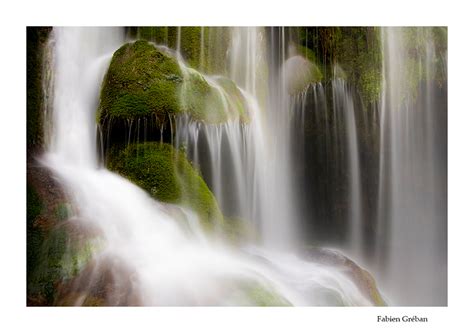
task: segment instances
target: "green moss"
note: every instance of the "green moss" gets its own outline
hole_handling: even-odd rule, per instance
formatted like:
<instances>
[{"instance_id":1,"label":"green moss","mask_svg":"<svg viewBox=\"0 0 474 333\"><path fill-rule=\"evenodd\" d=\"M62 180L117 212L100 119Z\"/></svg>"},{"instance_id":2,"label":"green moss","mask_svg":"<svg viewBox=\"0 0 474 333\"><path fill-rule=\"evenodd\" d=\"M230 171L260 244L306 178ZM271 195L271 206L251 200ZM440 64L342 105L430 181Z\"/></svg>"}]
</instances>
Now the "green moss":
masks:
<instances>
[{"instance_id":1,"label":"green moss","mask_svg":"<svg viewBox=\"0 0 474 333\"><path fill-rule=\"evenodd\" d=\"M320 60L316 55L314 51L302 45L296 45L296 53L304 57L309 61L315 65L317 70L317 73L315 73L316 80L319 82L325 79L325 78L322 71L321 72L322 65Z\"/></svg>"},{"instance_id":2,"label":"green moss","mask_svg":"<svg viewBox=\"0 0 474 333\"><path fill-rule=\"evenodd\" d=\"M201 47L201 27L181 27L180 31L181 37L180 44L180 51L183 57L191 67L198 69L200 65ZM204 33L204 39L206 36ZM203 44L206 45L207 43Z\"/></svg>"},{"instance_id":3,"label":"green moss","mask_svg":"<svg viewBox=\"0 0 474 333\"><path fill-rule=\"evenodd\" d=\"M212 27L193 27L189 26L180 28L180 33L181 37L180 44L180 53L189 66L199 70L204 73L213 74L220 74L224 73L226 69L227 51L230 44L230 28ZM174 48L176 48L177 41L175 41ZM177 27L176 32L177 35Z\"/></svg>"},{"instance_id":4,"label":"green moss","mask_svg":"<svg viewBox=\"0 0 474 333\"><path fill-rule=\"evenodd\" d=\"M230 91L223 93L218 86L207 81L205 77L194 69L185 67L181 68L175 59L158 50L155 46L145 41L139 41L126 44L116 51L113 57L103 83L97 117L99 122L103 123L108 119L132 120L137 118L148 117L163 119L167 115L174 115L184 112L188 113L196 120L217 123L226 121L230 115L226 112L226 105L230 105L233 112L238 115L246 116L247 112L243 96L233 83L225 82Z\"/></svg>"},{"instance_id":5,"label":"green moss","mask_svg":"<svg viewBox=\"0 0 474 333\"><path fill-rule=\"evenodd\" d=\"M242 93L235 83L236 82L224 77L220 77L216 79L218 83L224 90L226 95L226 99L228 104L231 117L240 117L241 122L247 122L250 120L249 115L249 111L248 106L244 97Z\"/></svg>"},{"instance_id":6,"label":"green moss","mask_svg":"<svg viewBox=\"0 0 474 333\"><path fill-rule=\"evenodd\" d=\"M298 53L304 55L310 60L322 66L325 79L330 80L336 64L345 74L345 79L357 89L366 105L376 101L380 98L382 79L382 44L380 27L307 27L298 29L299 43L297 47ZM403 44L399 47L406 65L403 74L406 79L406 97L415 97L421 82L427 80L435 81L440 86L444 85L447 79L446 66L447 32L446 27L400 27ZM434 64L435 71L427 73L425 66L420 66L420 62ZM433 42L433 54L427 54L425 48L428 42Z\"/></svg>"},{"instance_id":7,"label":"green moss","mask_svg":"<svg viewBox=\"0 0 474 333\"><path fill-rule=\"evenodd\" d=\"M440 86L445 85L447 80L446 65L447 37L447 29L444 27L405 27L400 29L403 37L403 56L405 60L404 76L407 82L404 93L407 98L416 98L421 81L434 81ZM427 72L427 66L420 66L421 63L432 65L433 71ZM428 53L425 47L431 43L432 52Z\"/></svg>"},{"instance_id":8,"label":"green moss","mask_svg":"<svg viewBox=\"0 0 474 333\"><path fill-rule=\"evenodd\" d=\"M46 304L55 304L59 284L73 278L83 269L93 256L100 248L95 240L81 239L65 224L59 224L48 230L41 231L41 242L35 247L36 261L30 265L28 261L28 294L45 299Z\"/></svg>"},{"instance_id":9,"label":"green moss","mask_svg":"<svg viewBox=\"0 0 474 333\"><path fill-rule=\"evenodd\" d=\"M115 52L104 80L100 100L98 115L100 121L106 117L125 119L130 119L143 116L171 114L179 113L178 91L182 77L179 66L174 59L161 52L152 45L145 41L138 41L134 43L126 44Z\"/></svg>"},{"instance_id":10,"label":"green moss","mask_svg":"<svg viewBox=\"0 0 474 333\"><path fill-rule=\"evenodd\" d=\"M205 73L210 74L219 74L226 73L227 67L227 52L231 44L231 28L227 27L204 27L204 48L202 53L204 57L201 61L199 68Z\"/></svg>"},{"instance_id":11,"label":"green moss","mask_svg":"<svg viewBox=\"0 0 474 333\"><path fill-rule=\"evenodd\" d=\"M202 224L208 229L212 229L216 223L223 224L223 218L213 195L199 174L187 160L184 152L176 151L171 145L151 142L147 143L130 145L118 153L110 157L108 167L124 176L147 191L155 198L164 202L182 204L194 210L198 215Z\"/></svg>"},{"instance_id":12,"label":"green moss","mask_svg":"<svg viewBox=\"0 0 474 333\"><path fill-rule=\"evenodd\" d=\"M71 279L78 275L87 264L92 258L94 254L99 252L102 247L102 243L97 239L87 239L80 241L73 241L69 240L66 250L63 254L59 262L59 266L61 267L61 276L66 279Z\"/></svg>"},{"instance_id":13,"label":"green moss","mask_svg":"<svg viewBox=\"0 0 474 333\"><path fill-rule=\"evenodd\" d=\"M58 204L55 210L55 213L56 217L59 221L63 221L67 219L71 216L71 209L69 204L67 203L62 203Z\"/></svg>"},{"instance_id":14,"label":"green moss","mask_svg":"<svg viewBox=\"0 0 474 333\"><path fill-rule=\"evenodd\" d=\"M304 57L310 61L314 63L318 63L319 61L319 60L313 50L310 49L302 45L296 45L296 53Z\"/></svg>"},{"instance_id":15,"label":"green moss","mask_svg":"<svg viewBox=\"0 0 474 333\"><path fill-rule=\"evenodd\" d=\"M169 31L168 27L137 27L133 37L136 38L154 42L160 44L168 45L170 39L169 35Z\"/></svg>"},{"instance_id":16,"label":"green moss","mask_svg":"<svg viewBox=\"0 0 474 333\"><path fill-rule=\"evenodd\" d=\"M318 66L312 62L302 56L298 55L290 58L285 62L285 66L288 92L291 94L297 94L304 91L310 84L315 83L321 82L323 76Z\"/></svg>"},{"instance_id":17,"label":"green moss","mask_svg":"<svg viewBox=\"0 0 474 333\"><path fill-rule=\"evenodd\" d=\"M188 68L184 76L181 94L181 99L183 111L188 113L196 120L202 120L208 123L219 123L224 122L230 119L240 118L241 121L246 122L249 120L248 109L245 98L232 80L222 77L215 78L213 82L208 82L205 77L195 70Z\"/></svg>"},{"instance_id":18,"label":"green moss","mask_svg":"<svg viewBox=\"0 0 474 333\"><path fill-rule=\"evenodd\" d=\"M32 272L28 275L28 293L34 295L39 295L45 298L48 304L52 304L54 301L56 290L55 286L60 280L62 276L62 269L61 260L66 250L67 238L67 234L62 229L54 229L43 235L42 243L40 245L36 250L38 259L35 265L31 267Z\"/></svg>"},{"instance_id":19,"label":"green moss","mask_svg":"<svg viewBox=\"0 0 474 333\"><path fill-rule=\"evenodd\" d=\"M354 27L352 28L344 28L341 32L341 37L337 42L335 60L342 68L347 75L348 81L354 84L360 93L363 100L367 103L372 103L379 99L381 90L382 74L382 60L380 34L378 29L369 27Z\"/></svg>"},{"instance_id":20,"label":"green moss","mask_svg":"<svg viewBox=\"0 0 474 333\"><path fill-rule=\"evenodd\" d=\"M190 67L197 69L204 73L213 74L221 74L225 72L226 66L226 53L230 44L230 28L224 27L200 27L187 26L178 28L179 27L138 27L128 28L129 37L150 41L161 45L165 45L173 49L177 49L178 39L178 30L180 30L180 52L183 58Z\"/></svg>"},{"instance_id":21,"label":"green moss","mask_svg":"<svg viewBox=\"0 0 474 333\"><path fill-rule=\"evenodd\" d=\"M214 87L212 87L200 73L192 69L187 69L182 88L182 96L181 101L183 110L191 115L195 120L205 120L206 122L217 123L225 121L227 118L224 103L218 90Z\"/></svg>"},{"instance_id":22,"label":"green moss","mask_svg":"<svg viewBox=\"0 0 474 333\"><path fill-rule=\"evenodd\" d=\"M324 68L323 72L325 80L329 80L333 77L335 65L339 67L345 75L345 79L350 83L354 85L359 92L364 102L369 103L373 103L380 97L382 77L382 59L380 33L379 28L369 27L309 27L299 29L300 42L298 48L300 54L304 54L307 58Z\"/></svg>"}]
</instances>

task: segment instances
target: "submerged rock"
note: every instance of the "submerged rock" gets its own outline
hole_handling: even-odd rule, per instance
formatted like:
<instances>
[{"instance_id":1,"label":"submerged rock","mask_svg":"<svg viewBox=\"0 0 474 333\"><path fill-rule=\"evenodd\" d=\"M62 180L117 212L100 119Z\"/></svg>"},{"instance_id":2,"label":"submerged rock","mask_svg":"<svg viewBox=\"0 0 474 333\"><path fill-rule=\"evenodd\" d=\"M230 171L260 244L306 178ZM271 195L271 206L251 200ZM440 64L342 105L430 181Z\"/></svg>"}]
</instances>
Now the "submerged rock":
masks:
<instances>
[{"instance_id":1,"label":"submerged rock","mask_svg":"<svg viewBox=\"0 0 474 333\"><path fill-rule=\"evenodd\" d=\"M68 199L59 182L48 169L34 162L29 162L27 169L27 305L57 305L60 300L60 290L64 284L73 279L87 266L93 255L100 250L101 242L96 231L84 227L75 217Z\"/></svg>"},{"instance_id":2,"label":"submerged rock","mask_svg":"<svg viewBox=\"0 0 474 333\"><path fill-rule=\"evenodd\" d=\"M306 255L311 259L323 264L331 265L342 269L346 274L355 284L364 296L371 301L374 306L385 306L387 305L380 292L373 277L369 272L358 265L353 261L339 252L328 249L315 247L317 248L312 248L306 251Z\"/></svg>"}]
</instances>

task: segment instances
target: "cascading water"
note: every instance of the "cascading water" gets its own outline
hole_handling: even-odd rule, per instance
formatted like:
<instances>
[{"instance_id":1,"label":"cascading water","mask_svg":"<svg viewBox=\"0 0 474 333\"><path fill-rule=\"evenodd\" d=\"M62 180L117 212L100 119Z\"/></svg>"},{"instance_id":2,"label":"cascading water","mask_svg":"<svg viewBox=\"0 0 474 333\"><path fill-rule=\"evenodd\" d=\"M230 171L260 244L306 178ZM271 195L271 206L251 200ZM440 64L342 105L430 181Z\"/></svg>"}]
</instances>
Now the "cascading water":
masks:
<instances>
[{"instance_id":1,"label":"cascading water","mask_svg":"<svg viewBox=\"0 0 474 333\"><path fill-rule=\"evenodd\" d=\"M306 223L303 227L320 242L343 249L359 262L371 267L391 303L399 305L446 305L446 118L446 31L442 28L383 28L381 35L383 61L382 66L383 81L380 99L367 106L353 86L344 82L340 77L348 78L336 64L332 80L323 85L311 84L293 98L292 107L295 111L294 128L305 130L303 135L293 132L295 165L301 165L298 183L303 193L303 211L317 223Z\"/></svg>"},{"instance_id":2,"label":"cascading water","mask_svg":"<svg viewBox=\"0 0 474 333\"><path fill-rule=\"evenodd\" d=\"M325 221L332 222L339 220L346 225L347 236L344 240L345 245L337 245L348 251L354 259L363 261L364 257L363 253L364 247L362 217L362 192L358 140L356 107L354 101L355 95L346 82L339 78L334 78L329 87L325 87L321 84L312 84L292 99L292 109L294 113L292 139L295 147L293 155L295 165L316 165L323 172L319 175L314 175L314 170L300 170L300 187L308 199L308 205L314 205L314 201L322 204L317 207L320 214L315 217L322 226ZM348 210L346 214L337 215L330 211L338 199L347 201ZM334 188L347 188L347 195L336 193L337 198L332 197L331 189L327 188L327 179L332 180L328 183ZM314 189L307 185L308 180L316 176ZM313 132L319 134L315 137L306 133L306 128L309 133ZM315 192L304 192L310 190Z\"/></svg>"},{"instance_id":3,"label":"cascading water","mask_svg":"<svg viewBox=\"0 0 474 333\"><path fill-rule=\"evenodd\" d=\"M95 264L92 274L83 277L91 288L101 279L100 272L106 266L112 272L115 290L109 293L107 303L115 305L209 305L256 304L253 294L262 292L275 293L273 302L279 304L288 302L295 305L329 305L333 304L368 305L372 303L361 292L345 269L337 266L304 261L291 254L285 254L251 246L240 252L203 233L193 212L177 206L165 205L150 198L143 190L99 165L97 161L94 118L98 102L98 94L102 78L113 51L120 46L124 34L120 29L60 28L53 31L53 60L54 100L49 118L52 123L45 128L51 132L48 150L43 160L63 182L75 207L75 215L67 223L76 223L91 228L100 240L100 249L94 259ZM280 159L280 152L287 159L283 136L272 147L263 147L275 132L284 130L285 118L275 118L278 126L261 129L259 104L252 94L243 90L253 117L249 125L243 126L236 121L210 128L178 118L176 140L182 140L183 135L192 145L196 162L202 159L196 151L204 138L212 152L213 180L217 197L225 198L223 185L219 190L217 185L223 182L222 163L236 163L235 172L240 188L237 211L258 209L250 204L245 192L256 193L251 198L254 204L263 205L261 213L265 224L274 218L278 233L269 237L273 241L288 238L289 231L284 228L291 223L288 197L292 196L286 179L288 161ZM222 154L224 144L229 146L231 158ZM79 295L74 304L81 305L85 296ZM181 210L180 219L172 213ZM263 148L270 149L270 153L264 153ZM258 182L257 178L263 179L263 186ZM267 162L257 161L263 157ZM272 117L268 112L266 120ZM262 229L268 233L268 226Z\"/></svg>"},{"instance_id":4,"label":"cascading water","mask_svg":"<svg viewBox=\"0 0 474 333\"><path fill-rule=\"evenodd\" d=\"M285 58L285 30L275 32L275 47L281 52L279 60L274 60L269 69L266 60L266 42L263 28L233 28L229 59L230 77L240 86L249 111L251 120L249 124L241 124L237 121L214 125L199 123L186 118L178 120L178 145L184 142L190 149L189 157L198 165L200 156L204 155L203 150L208 152L208 162L201 161L203 165L211 165L208 179L212 189L225 213L252 221L258 224L265 246L282 247L293 247L296 240L296 224L297 216L294 202L295 198L291 180L290 145L290 128L291 111L289 107L289 98L285 84L285 68L282 63ZM268 82L272 82L267 96L266 89ZM268 81L265 75L268 71L272 76ZM206 146L200 145L198 141L207 142Z\"/></svg>"},{"instance_id":5,"label":"cascading water","mask_svg":"<svg viewBox=\"0 0 474 333\"><path fill-rule=\"evenodd\" d=\"M347 147L349 163L347 169L349 169L349 186L350 208L348 218L350 232L350 246L351 254L358 259L362 259L363 244L361 218L361 199L362 195L360 181L360 167L359 158L358 139L354 103L352 99L352 95L348 90L346 83L340 79L335 79L332 84L333 94L334 112L339 114L345 117L346 133L347 143L342 144Z\"/></svg>"},{"instance_id":6,"label":"cascading water","mask_svg":"<svg viewBox=\"0 0 474 333\"><path fill-rule=\"evenodd\" d=\"M384 85L381 108L381 152L380 159L378 248L379 264L384 272L382 281L389 295L397 304L414 305L423 304L442 305L446 304L446 264L447 243L446 236L446 103L445 94L436 82L435 77L446 73L446 54L440 54L441 61L435 64L434 36L432 28L411 29L407 28L383 28L382 33L384 61L383 65ZM421 83L414 96L410 86L417 76L421 76ZM408 62L410 52L418 57Z\"/></svg>"}]
</instances>

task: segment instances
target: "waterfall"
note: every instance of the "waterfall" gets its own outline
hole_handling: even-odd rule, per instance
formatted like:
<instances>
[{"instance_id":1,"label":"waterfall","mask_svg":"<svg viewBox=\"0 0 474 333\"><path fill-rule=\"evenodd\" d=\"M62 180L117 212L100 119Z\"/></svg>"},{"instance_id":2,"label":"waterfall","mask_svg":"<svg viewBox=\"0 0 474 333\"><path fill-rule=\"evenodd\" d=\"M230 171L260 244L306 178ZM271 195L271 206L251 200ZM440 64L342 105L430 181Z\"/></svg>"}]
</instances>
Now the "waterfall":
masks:
<instances>
[{"instance_id":1,"label":"waterfall","mask_svg":"<svg viewBox=\"0 0 474 333\"><path fill-rule=\"evenodd\" d=\"M348 165L344 167L349 170L349 206L348 221L350 232L350 248L352 256L359 259L363 259L363 229L361 211L361 202L362 194L361 190L359 154L355 110L352 94L348 90L346 83L340 79L334 79L333 84L333 108L335 113L343 114L346 130L346 143L342 143L348 149Z\"/></svg>"},{"instance_id":2,"label":"waterfall","mask_svg":"<svg viewBox=\"0 0 474 333\"><path fill-rule=\"evenodd\" d=\"M245 28L232 28L232 40L229 57L230 77L238 84L247 104L251 119L249 124L241 124L238 120L218 125L198 123L185 117L178 120L177 144L185 143L190 149L188 156L203 168L210 166L209 170L203 170L204 175L209 174L208 181L220 205L227 215L239 217L256 223L261 232L264 246L286 248L294 247L296 240L297 215L294 201L295 199L291 177L290 130L291 110L289 106L289 98L285 85L285 50L284 29L278 33L275 48L280 52L270 67L266 61L271 55L267 55L265 34L262 28ZM209 160L199 163L197 159L203 159L206 154ZM270 72L271 79L264 76L265 72ZM213 82L212 77L207 77L208 81Z\"/></svg>"},{"instance_id":3,"label":"waterfall","mask_svg":"<svg viewBox=\"0 0 474 333\"><path fill-rule=\"evenodd\" d=\"M62 182L74 206L74 215L66 222L90 228L92 234L99 239L99 249L93 258L91 272L83 277L83 284L92 290L101 279L104 270L112 274L113 288L107 295L107 305L256 305L255 294L266 290L277 304L312 305L369 305L373 302L362 292L344 266L303 260L291 252L285 253L254 245L243 248L231 247L222 239L206 235L198 223L195 213L179 206L166 204L154 200L141 189L122 177L107 170L99 162L97 156L95 130L95 115L101 83L113 52L123 43L121 30L114 28L55 28L52 34L52 99L48 117L51 122L46 128L50 133L50 141L43 161ZM251 122L245 126L235 121L209 127L190 121L186 117L177 119L176 141L188 140L194 161L199 164L202 158L198 151L203 144L211 151L212 185L217 197L224 201L226 188L224 163L235 163L232 176L237 183L237 212L259 210L254 205L260 205L264 233L273 232L270 244L283 239L286 243L293 215L289 198L293 198L288 178L288 143L284 143L288 135L286 113L274 101L263 117L258 97L258 75L250 73L251 79L246 76L242 80L251 91L242 90L251 111ZM258 48L254 32L249 33L246 51L250 55ZM86 295L80 295L75 298L75 305L81 305ZM260 117L269 120L275 118L274 123L264 125ZM272 141L273 136L281 131L282 138ZM281 94L282 86L274 88ZM246 59L249 64L256 60ZM285 39L283 30L281 40Z\"/></svg>"},{"instance_id":4,"label":"waterfall","mask_svg":"<svg viewBox=\"0 0 474 333\"><path fill-rule=\"evenodd\" d=\"M380 163L378 241L379 264L384 274L385 287L390 297L398 304L410 305L425 304L441 305L446 304L446 241L446 127L446 101L434 78L439 69L434 62L433 35L433 28L420 28L414 31L409 28L383 28L382 33L384 60L383 64L384 86L381 107L381 146ZM413 80L414 75L422 76L419 88L415 90L416 96L410 91L410 84ZM418 58L416 62L408 62L407 52L415 52ZM407 45L411 39L416 41L416 48Z\"/></svg>"},{"instance_id":5,"label":"waterfall","mask_svg":"<svg viewBox=\"0 0 474 333\"><path fill-rule=\"evenodd\" d=\"M181 28L179 25L177 28L176 45L176 50L178 54L181 52Z\"/></svg>"},{"instance_id":6,"label":"waterfall","mask_svg":"<svg viewBox=\"0 0 474 333\"><path fill-rule=\"evenodd\" d=\"M305 219L316 219L320 226L337 222L345 225L344 232L347 236L337 246L342 248L359 262L364 262L364 250L363 199L358 141L359 135L356 121L358 116L355 103L356 95L347 82L338 78L334 78L329 86L325 87L320 83L308 85L301 93L292 97L291 108L294 113L292 124L293 165L312 166L308 171L304 168L294 172L301 178L298 182L300 190L299 196L308 200L306 206L317 206L309 208L302 204L302 210L306 213ZM337 211L337 206L347 201L347 212L341 213ZM315 174L313 168L317 166L320 174ZM338 193L335 189L341 188L346 189ZM324 241L325 235L318 240ZM307 184L313 178L314 183ZM312 217L314 213L318 214Z\"/></svg>"}]
</instances>

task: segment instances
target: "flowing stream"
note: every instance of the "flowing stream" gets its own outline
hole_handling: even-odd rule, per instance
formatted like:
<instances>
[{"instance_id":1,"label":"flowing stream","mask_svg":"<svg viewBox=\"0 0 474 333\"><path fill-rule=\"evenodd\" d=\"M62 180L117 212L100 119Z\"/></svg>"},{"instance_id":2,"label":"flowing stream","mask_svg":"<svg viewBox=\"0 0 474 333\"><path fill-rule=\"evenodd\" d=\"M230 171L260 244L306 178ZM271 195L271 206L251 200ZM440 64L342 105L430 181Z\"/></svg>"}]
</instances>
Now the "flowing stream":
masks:
<instances>
[{"instance_id":1,"label":"flowing stream","mask_svg":"<svg viewBox=\"0 0 474 333\"><path fill-rule=\"evenodd\" d=\"M282 303L297 305L371 305L344 269L335 266L301 259L289 249L296 238L294 197L290 178L289 129L289 99L285 92L285 71L270 72L270 79L277 77L269 88L268 99L258 96L259 84L258 63L267 61L263 47L263 31L251 28L236 30L233 34L233 52L245 52L245 56L235 54L231 63L231 77L236 81L250 106L252 121L244 126L235 121L216 126L204 126L184 118L178 119L176 140L187 140L194 149L191 153L197 163L201 157L197 150L200 141L205 140L212 155L213 171L211 186L220 204L226 206L224 163L232 163L237 199L229 209L244 217L260 223L265 246L249 245L243 248L231 247L223 241L204 234L193 212L177 206L162 204L125 179L105 169L100 163L97 155L95 114L102 79L114 51L124 42L123 31L117 28L55 28L51 37L53 78L48 127L50 141L43 161L62 181L75 208L75 215L68 223L80 223L95 231L101 239L101 249L94 257L97 267L113 261L117 291L122 284L129 294L125 303L121 294L108 299L108 304L175 305L258 305L252 295L253 288L260 288L278 296ZM285 31L281 30L274 40L282 45L280 59L285 59ZM179 219L172 213L178 209L186 217ZM75 303L80 306L83 299L79 297ZM244 67L249 73L241 75Z\"/></svg>"}]
</instances>

